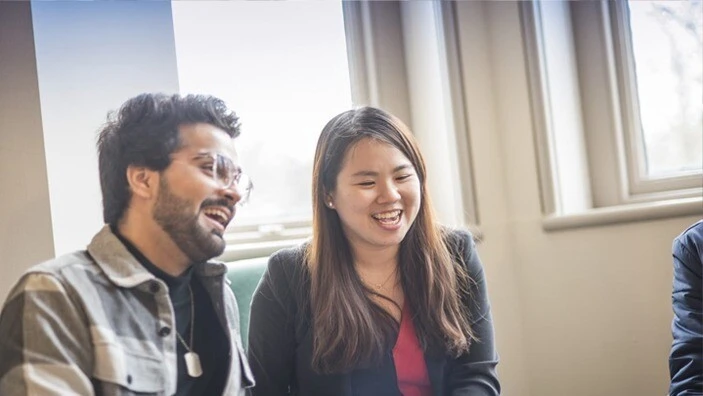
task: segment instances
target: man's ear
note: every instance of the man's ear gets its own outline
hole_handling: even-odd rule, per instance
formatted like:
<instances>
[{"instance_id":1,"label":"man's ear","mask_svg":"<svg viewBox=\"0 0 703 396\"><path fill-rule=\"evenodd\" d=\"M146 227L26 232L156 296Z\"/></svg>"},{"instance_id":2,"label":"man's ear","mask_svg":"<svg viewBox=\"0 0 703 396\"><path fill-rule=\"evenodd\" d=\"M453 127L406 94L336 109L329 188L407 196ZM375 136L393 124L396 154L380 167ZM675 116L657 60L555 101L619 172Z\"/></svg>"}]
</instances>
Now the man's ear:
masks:
<instances>
[{"instance_id":1,"label":"man's ear","mask_svg":"<svg viewBox=\"0 0 703 396\"><path fill-rule=\"evenodd\" d=\"M131 192L135 195L145 199L149 199L156 196L158 187L160 174L156 171L147 168L130 165L126 171L126 176Z\"/></svg>"}]
</instances>

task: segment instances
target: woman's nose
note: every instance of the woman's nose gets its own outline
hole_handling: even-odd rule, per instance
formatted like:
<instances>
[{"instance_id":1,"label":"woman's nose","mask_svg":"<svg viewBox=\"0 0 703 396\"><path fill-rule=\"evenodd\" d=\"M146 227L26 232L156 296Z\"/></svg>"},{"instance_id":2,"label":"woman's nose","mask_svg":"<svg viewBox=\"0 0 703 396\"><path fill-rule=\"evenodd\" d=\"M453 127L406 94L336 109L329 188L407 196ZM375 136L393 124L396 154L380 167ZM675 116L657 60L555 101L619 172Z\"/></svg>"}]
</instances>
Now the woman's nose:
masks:
<instances>
[{"instance_id":1,"label":"woman's nose","mask_svg":"<svg viewBox=\"0 0 703 396\"><path fill-rule=\"evenodd\" d=\"M394 202L398 201L401 197L401 196L395 183L391 182L382 184L381 190L379 196L379 202L385 203Z\"/></svg>"}]
</instances>

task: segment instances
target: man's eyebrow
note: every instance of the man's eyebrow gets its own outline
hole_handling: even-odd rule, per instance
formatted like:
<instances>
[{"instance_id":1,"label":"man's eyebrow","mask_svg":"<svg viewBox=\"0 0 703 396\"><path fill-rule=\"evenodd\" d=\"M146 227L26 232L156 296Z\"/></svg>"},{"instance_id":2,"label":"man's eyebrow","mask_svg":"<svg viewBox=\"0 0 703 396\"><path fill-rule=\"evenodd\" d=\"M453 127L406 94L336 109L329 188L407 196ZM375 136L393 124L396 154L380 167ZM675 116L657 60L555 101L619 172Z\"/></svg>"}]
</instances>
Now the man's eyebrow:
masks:
<instances>
[{"instance_id":1,"label":"man's eyebrow","mask_svg":"<svg viewBox=\"0 0 703 396\"><path fill-rule=\"evenodd\" d=\"M192 156L192 159L196 160L201 159L212 159L216 156L213 153L209 152L199 152Z\"/></svg>"},{"instance_id":2,"label":"man's eyebrow","mask_svg":"<svg viewBox=\"0 0 703 396\"><path fill-rule=\"evenodd\" d=\"M207 151L202 151L197 153L192 156L192 159L196 160L199 159L207 159L216 160L221 158L230 162L232 163L236 162L230 157L219 153Z\"/></svg>"},{"instance_id":3,"label":"man's eyebrow","mask_svg":"<svg viewBox=\"0 0 703 396\"><path fill-rule=\"evenodd\" d=\"M231 158L227 156L220 154L209 152L203 152L195 154L192 158L195 160L207 159L216 161L217 163L219 159L222 159L233 165L232 166L232 169L234 172L241 173L243 172L241 165L237 163Z\"/></svg>"},{"instance_id":4,"label":"man's eyebrow","mask_svg":"<svg viewBox=\"0 0 703 396\"><path fill-rule=\"evenodd\" d=\"M363 170L352 174L352 177L369 176L378 176L378 172L367 170ZM410 164L405 164L397 166L393 169L393 173L395 173L402 170L408 169L412 169L414 167Z\"/></svg>"}]
</instances>

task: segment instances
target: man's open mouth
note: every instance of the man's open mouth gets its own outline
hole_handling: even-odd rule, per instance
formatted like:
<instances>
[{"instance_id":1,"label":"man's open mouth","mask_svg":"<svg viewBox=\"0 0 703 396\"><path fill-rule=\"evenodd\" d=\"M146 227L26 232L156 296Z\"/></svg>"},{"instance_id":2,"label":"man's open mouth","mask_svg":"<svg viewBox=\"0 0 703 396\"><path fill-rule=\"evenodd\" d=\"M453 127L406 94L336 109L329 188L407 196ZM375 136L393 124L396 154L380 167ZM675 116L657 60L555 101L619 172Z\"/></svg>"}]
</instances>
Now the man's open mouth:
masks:
<instances>
[{"instance_id":1,"label":"man's open mouth","mask_svg":"<svg viewBox=\"0 0 703 396\"><path fill-rule=\"evenodd\" d=\"M211 207L207 207L203 209L203 214L210 219L221 225L225 229L231 220L230 215L231 212L227 209L222 207L217 207L213 206Z\"/></svg>"}]
</instances>

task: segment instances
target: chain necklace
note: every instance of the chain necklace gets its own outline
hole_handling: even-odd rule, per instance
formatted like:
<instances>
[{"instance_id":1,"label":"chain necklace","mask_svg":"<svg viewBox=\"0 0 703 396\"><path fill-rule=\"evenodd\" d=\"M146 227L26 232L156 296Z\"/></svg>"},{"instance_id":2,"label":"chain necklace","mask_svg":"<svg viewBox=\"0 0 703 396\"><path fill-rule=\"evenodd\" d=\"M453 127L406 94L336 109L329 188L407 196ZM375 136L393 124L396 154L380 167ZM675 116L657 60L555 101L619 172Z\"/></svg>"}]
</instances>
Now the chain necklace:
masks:
<instances>
[{"instance_id":1,"label":"chain necklace","mask_svg":"<svg viewBox=\"0 0 703 396\"><path fill-rule=\"evenodd\" d=\"M381 292L379 291L385 290L385 286L392 277L396 274L398 269L397 266L395 268L388 276L384 281L380 283L376 283L370 282L362 276L360 275L361 278L364 283L372 287L376 292Z\"/></svg>"},{"instance_id":2,"label":"chain necklace","mask_svg":"<svg viewBox=\"0 0 703 396\"><path fill-rule=\"evenodd\" d=\"M200 377L202 374L202 368L199 356L196 352L193 351L193 337L195 324L194 307L194 301L192 289L189 283L188 288L190 295L191 316L190 327L190 343L187 344L176 329L176 333L177 337L187 351L184 356L188 375L192 377Z\"/></svg>"}]
</instances>

